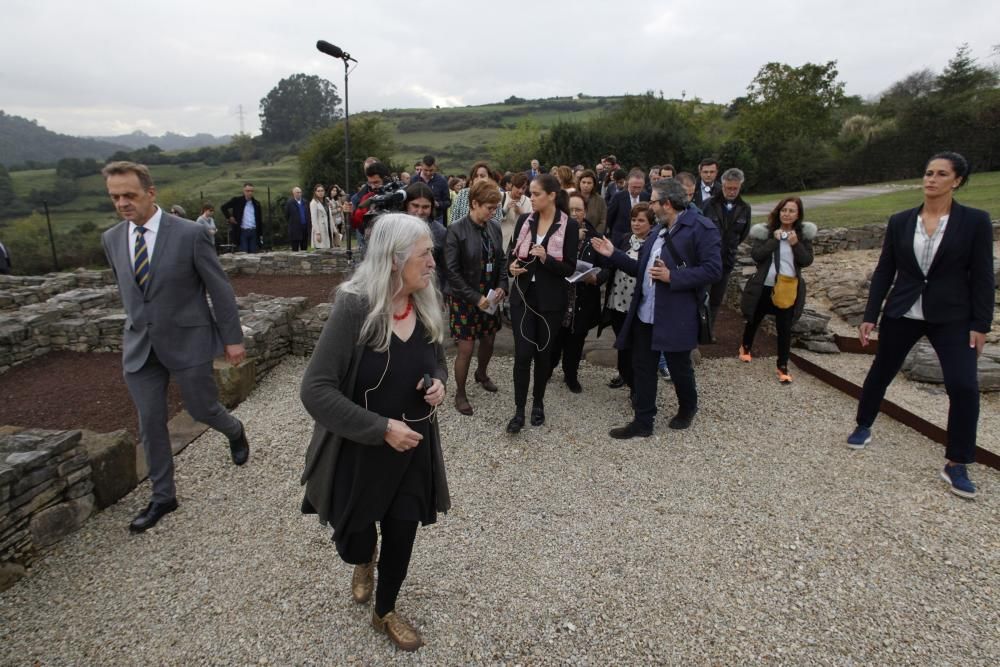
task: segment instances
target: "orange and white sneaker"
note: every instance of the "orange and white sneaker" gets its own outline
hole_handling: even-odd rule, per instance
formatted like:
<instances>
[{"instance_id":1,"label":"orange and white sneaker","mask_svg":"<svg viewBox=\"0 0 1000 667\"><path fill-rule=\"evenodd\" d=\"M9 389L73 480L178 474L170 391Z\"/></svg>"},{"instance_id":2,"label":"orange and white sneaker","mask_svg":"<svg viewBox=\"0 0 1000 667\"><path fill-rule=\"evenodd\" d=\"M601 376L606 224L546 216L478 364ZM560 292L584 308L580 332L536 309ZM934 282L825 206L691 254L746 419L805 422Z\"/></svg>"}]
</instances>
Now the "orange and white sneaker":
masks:
<instances>
[{"instance_id":1,"label":"orange and white sneaker","mask_svg":"<svg viewBox=\"0 0 1000 667\"><path fill-rule=\"evenodd\" d=\"M752 357L750 351L741 345L739 349L738 357L742 362L747 363L751 363Z\"/></svg>"},{"instance_id":2,"label":"orange and white sneaker","mask_svg":"<svg viewBox=\"0 0 1000 667\"><path fill-rule=\"evenodd\" d=\"M786 368L777 367L777 375L780 383L785 384L790 384L792 381L792 376L788 372Z\"/></svg>"}]
</instances>

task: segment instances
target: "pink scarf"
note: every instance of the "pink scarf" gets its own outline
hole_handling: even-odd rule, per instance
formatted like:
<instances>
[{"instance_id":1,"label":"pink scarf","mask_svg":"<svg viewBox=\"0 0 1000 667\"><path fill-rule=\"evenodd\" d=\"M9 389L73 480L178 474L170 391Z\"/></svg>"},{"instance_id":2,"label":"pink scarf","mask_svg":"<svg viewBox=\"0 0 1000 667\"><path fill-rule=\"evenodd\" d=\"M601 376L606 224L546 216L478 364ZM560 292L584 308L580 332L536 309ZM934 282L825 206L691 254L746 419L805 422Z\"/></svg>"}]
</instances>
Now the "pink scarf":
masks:
<instances>
[{"instance_id":1,"label":"pink scarf","mask_svg":"<svg viewBox=\"0 0 1000 667\"><path fill-rule=\"evenodd\" d=\"M546 254L559 262L564 259L564 249L568 216L560 210L558 219L553 224L559 223L559 227L554 232L550 232L546 248ZM528 253L533 243L530 223L536 218L534 213L523 222L515 247L515 256L519 259L526 262L529 257Z\"/></svg>"}]
</instances>

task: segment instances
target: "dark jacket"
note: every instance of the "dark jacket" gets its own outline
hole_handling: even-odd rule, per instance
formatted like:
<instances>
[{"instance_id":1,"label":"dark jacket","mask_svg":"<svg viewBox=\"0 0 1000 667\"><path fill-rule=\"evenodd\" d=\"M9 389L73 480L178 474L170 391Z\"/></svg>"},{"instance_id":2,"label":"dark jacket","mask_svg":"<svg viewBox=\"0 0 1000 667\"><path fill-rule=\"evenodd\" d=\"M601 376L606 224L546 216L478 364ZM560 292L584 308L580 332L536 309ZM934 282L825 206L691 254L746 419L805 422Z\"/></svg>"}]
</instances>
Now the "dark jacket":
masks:
<instances>
[{"instance_id":1,"label":"dark jacket","mask_svg":"<svg viewBox=\"0 0 1000 667\"><path fill-rule=\"evenodd\" d=\"M653 331L651 348L656 351L673 352L690 351L698 346L698 299L707 286L719 280L722 274L719 232L713 223L700 214L689 209L680 213L674 225L680 227L673 233L672 240L686 267L678 268L665 242L659 255L671 272L670 283L656 282ZM651 231L640 250L638 260L631 259L622 251L616 249L609 259L618 269L642 280L648 280L652 249L657 235L668 233L661 227ZM631 328L638 320L638 311L642 296L641 286L637 284L628 313L615 344L617 349L625 349L631 346Z\"/></svg>"},{"instance_id":2,"label":"dark jacket","mask_svg":"<svg viewBox=\"0 0 1000 667\"><path fill-rule=\"evenodd\" d=\"M751 255L757 266L754 275L749 278L744 288L741 300L741 311L748 319L752 317L758 306L765 282L771 266L776 261L781 241L775 239L765 222L753 225L749 234L752 240ZM803 222L802 237L795 245L791 246L798 284L796 299L794 304L793 323L799 319L803 311L806 295L806 283L801 274L801 269L811 265L814 259L813 248L813 241L817 233L817 226L810 222Z\"/></svg>"},{"instance_id":3,"label":"dark jacket","mask_svg":"<svg viewBox=\"0 0 1000 667\"><path fill-rule=\"evenodd\" d=\"M246 199L242 194L234 197L221 206L221 210L223 214L227 219L231 218L235 219L235 226L240 228L245 207ZM252 198L253 208L255 213L256 227L259 233L263 224L262 209L259 201L255 198Z\"/></svg>"},{"instance_id":4,"label":"dark jacket","mask_svg":"<svg viewBox=\"0 0 1000 667\"><path fill-rule=\"evenodd\" d=\"M4 244L0 243L0 274L10 274L12 265L9 249Z\"/></svg>"},{"instance_id":5,"label":"dark jacket","mask_svg":"<svg viewBox=\"0 0 1000 667\"><path fill-rule=\"evenodd\" d=\"M447 270L445 258L445 248L447 229L442 223L436 220L431 220L428 222L434 246L433 249L433 256L436 264L435 269L438 280L438 287L444 294L447 284Z\"/></svg>"},{"instance_id":6,"label":"dark jacket","mask_svg":"<svg viewBox=\"0 0 1000 667\"><path fill-rule=\"evenodd\" d=\"M695 194L694 192L693 202L701 209L708 200L704 198L703 191L703 183L700 178L696 181ZM710 189L710 191L713 197L717 195L721 192L720 180L716 179Z\"/></svg>"},{"instance_id":7,"label":"dark jacket","mask_svg":"<svg viewBox=\"0 0 1000 667\"><path fill-rule=\"evenodd\" d=\"M434 197L436 220L443 222L448 220L447 213L451 203L451 197L447 179L439 173L435 173L433 177L428 181L422 177L416 177L410 182L422 182L429 186L433 193Z\"/></svg>"},{"instance_id":8,"label":"dark jacket","mask_svg":"<svg viewBox=\"0 0 1000 667\"><path fill-rule=\"evenodd\" d=\"M714 222L720 231L722 247L722 263L724 273L732 270L736 263L736 258L739 245L746 239L751 227L751 206L739 196L733 201L732 211L727 211L725 198L721 191L703 205L701 210L703 215Z\"/></svg>"},{"instance_id":9,"label":"dark jacket","mask_svg":"<svg viewBox=\"0 0 1000 667\"><path fill-rule=\"evenodd\" d=\"M602 309L601 286L605 284L611 271L604 266L603 259L591 246L590 241L597 233L591 224L587 221L587 235L581 246L578 245L578 259L589 263L600 269L596 277L598 282L593 285L580 281L571 285L571 289L575 290L575 296L573 302L572 324L571 328L574 333L585 333L600 323Z\"/></svg>"},{"instance_id":10,"label":"dark jacket","mask_svg":"<svg viewBox=\"0 0 1000 667\"><path fill-rule=\"evenodd\" d=\"M311 239L311 214L308 200L304 199L301 200L305 221L305 225L301 224L299 213L299 208L294 198L293 196L286 201L285 208L285 215L288 228L288 241L308 241Z\"/></svg>"},{"instance_id":11,"label":"dark jacket","mask_svg":"<svg viewBox=\"0 0 1000 667\"><path fill-rule=\"evenodd\" d=\"M880 308L886 317L902 318L922 294L924 319L932 324L968 320L971 330L984 333L990 332L995 304L995 281L992 252L993 247L992 226L987 212L953 202L940 245L926 277L921 270L913 250L913 242L917 221L922 206L895 214L889 220L880 257L872 277L864 322L877 323Z\"/></svg>"},{"instance_id":12,"label":"dark jacket","mask_svg":"<svg viewBox=\"0 0 1000 667\"><path fill-rule=\"evenodd\" d=\"M447 281L442 290L455 298L470 304L477 304L486 293L480 293L479 288L481 276L481 263L484 243L483 234L488 234L492 247L492 258L488 260L493 262L493 284L487 286L487 290L500 288L508 293L508 283L506 253L502 245L502 235L499 225L492 221L487 221L485 227L480 227L466 216L448 226L445 240L444 259L447 270Z\"/></svg>"},{"instance_id":13,"label":"dark jacket","mask_svg":"<svg viewBox=\"0 0 1000 667\"><path fill-rule=\"evenodd\" d=\"M568 289L569 284L565 279L575 271L577 255L578 225L564 213L557 212L557 216L541 244L547 251L546 260L542 262L535 258L526 264L527 272L514 279L510 292L511 303L519 305L522 301L522 293L526 294L532 284L531 278L535 277L535 291L537 303L532 306L544 312L558 311L563 312L567 309ZM514 253L522 226L526 224L530 226L532 240L537 230L536 213L522 215L515 226L507 262L508 266L516 257ZM554 233L564 225L566 226L563 261L558 261L548 254L548 245Z\"/></svg>"},{"instance_id":14,"label":"dark jacket","mask_svg":"<svg viewBox=\"0 0 1000 667\"><path fill-rule=\"evenodd\" d=\"M606 235L612 240L613 244L617 247L623 239L629 235L631 219L631 196L627 190L623 190L616 193L609 202L607 210L607 223L605 231ZM639 195L639 201L649 202L650 198L650 192L644 190Z\"/></svg>"},{"instance_id":15,"label":"dark jacket","mask_svg":"<svg viewBox=\"0 0 1000 667\"><path fill-rule=\"evenodd\" d=\"M303 513L316 513L323 524L327 524L332 516L335 472L342 440L346 438L356 443L377 447L389 447L384 440L388 419L366 409L353 401L359 365L366 344L359 342L361 328L369 309L364 297L339 291L303 377L300 393L302 403L315 422L312 438L307 449L301 483L306 486L302 509ZM431 430L435 500L438 511L445 512L451 507L437 421L432 419ZM435 344L438 366L433 376L445 383L447 379L446 359L441 344Z\"/></svg>"}]
</instances>

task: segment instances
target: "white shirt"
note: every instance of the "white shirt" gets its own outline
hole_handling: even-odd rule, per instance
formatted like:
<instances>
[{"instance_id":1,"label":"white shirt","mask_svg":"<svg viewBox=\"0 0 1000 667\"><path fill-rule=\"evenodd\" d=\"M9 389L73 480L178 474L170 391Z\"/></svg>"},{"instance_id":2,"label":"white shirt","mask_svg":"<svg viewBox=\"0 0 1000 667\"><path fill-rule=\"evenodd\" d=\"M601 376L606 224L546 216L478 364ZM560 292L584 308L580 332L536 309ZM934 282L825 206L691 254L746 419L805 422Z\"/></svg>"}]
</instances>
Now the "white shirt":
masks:
<instances>
[{"instance_id":1,"label":"white shirt","mask_svg":"<svg viewBox=\"0 0 1000 667\"><path fill-rule=\"evenodd\" d=\"M162 210L156 206L156 211L150 219L143 225L146 231L143 236L147 250L147 255L151 264L152 261L154 248L162 215ZM134 266L135 260L135 246L136 238L140 235L136 230L137 225L133 222L129 220L129 242L128 247L131 264Z\"/></svg>"},{"instance_id":2,"label":"white shirt","mask_svg":"<svg viewBox=\"0 0 1000 667\"><path fill-rule=\"evenodd\" d=\"M763 285L774 287L776 280L776 275L779 274L794 277L796 276L793 252L790 243L786 240L780 240L779 251L779 255L780 267L776 268L773 259Z\"/></svg>"},{"instance_id":3,"label":"white shirt","mask_svg":"<svg viewBox=\"0 0 1000 667\"><path fill-rule=\"evenodd\" d=\"M244 211L241 222L241 229L255 229L257 224L255 216L255 210L253 204L253 200L247 200L244 207Z\"/></svg>"},{"instance_id":4,"label":"white shirt","mask_svg":"<svg viewBox=\"0 0 1000 667\"><path fill-rule=\"evenodd\" d=\"M633 208L639 203L640 199L640 195L632 196L630 193L631 207Z\"/></svg>"},{"instance_id":5,"label":"white shirt","mask_svg":"<svg viewBox=\"0 0 1000 667\"><path fill-rule=\"evenodd\" d=\"M918 215L915 228L913 245L915 257L920 268L926 278L942 239L949 217L948 215L941 217L933 236L928 237L923 222L922 217ZM903 317L919 320L924 320L921 294Z\"/></svg>"}]
</instances>

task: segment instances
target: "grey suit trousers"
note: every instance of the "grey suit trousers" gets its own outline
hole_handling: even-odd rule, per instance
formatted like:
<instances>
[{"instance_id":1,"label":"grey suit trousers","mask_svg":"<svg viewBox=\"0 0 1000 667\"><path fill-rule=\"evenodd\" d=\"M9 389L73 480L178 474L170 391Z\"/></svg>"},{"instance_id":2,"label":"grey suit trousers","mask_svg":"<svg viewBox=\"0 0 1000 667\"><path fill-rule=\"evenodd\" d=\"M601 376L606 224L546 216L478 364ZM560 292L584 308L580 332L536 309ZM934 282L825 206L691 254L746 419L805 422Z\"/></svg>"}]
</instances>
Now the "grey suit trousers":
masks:
<instances>
[{"instance_id":1,"label":"grey suit trousers","mask_svg":"<svg viewBox=\"0 0 1000 667\"><path fill-rule=\"evenodd\" d=\"M176 498L173 457L167 425L167 387L171 377L180 388L185 408L192 417L232 439L240 435L243 425L218 402L218 391L213 377L211 361L188 368L171 371L164 367L151 349L145 364L136 372L124 372L124 378L139 416L140 432L152 485L152 502L165 503Z\"/></svg>"}]
</instances>

